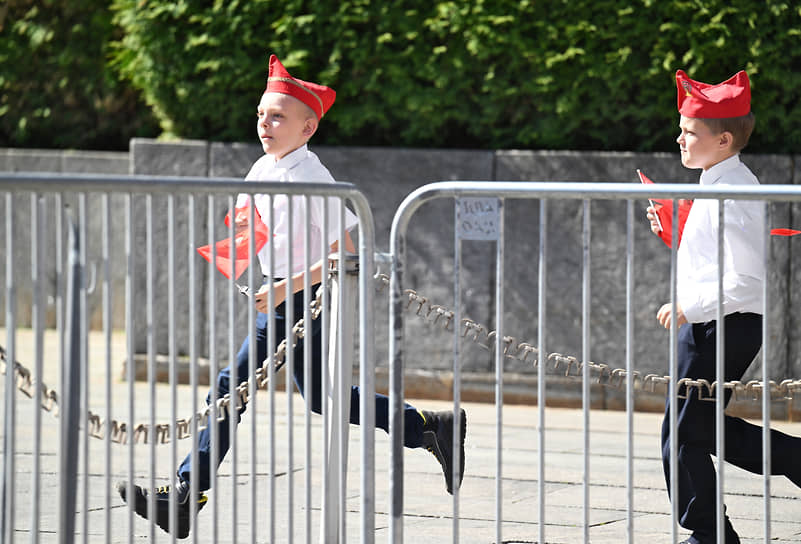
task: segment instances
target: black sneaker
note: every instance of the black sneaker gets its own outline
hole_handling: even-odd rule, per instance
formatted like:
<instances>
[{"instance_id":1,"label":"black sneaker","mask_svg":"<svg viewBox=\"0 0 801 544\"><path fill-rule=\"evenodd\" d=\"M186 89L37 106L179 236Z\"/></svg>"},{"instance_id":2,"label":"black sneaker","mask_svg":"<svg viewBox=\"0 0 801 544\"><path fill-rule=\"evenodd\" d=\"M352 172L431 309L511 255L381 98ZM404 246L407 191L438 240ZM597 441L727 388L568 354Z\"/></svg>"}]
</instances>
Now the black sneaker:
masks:
<instances>
[{"instance_id":1,"label":"black sneaker","mask_svg":"<svg viewBox=\"0 0 801 544\"><path fill-rule=\"evenodd\" d=\"M174 532L175 537L179 539L185 538L189 535L190 527L190 509L191 505L188 499L190 494L189 484L180 479L174 494L177 502L177 526ZM154 490L155 500L155 523L165 532L170 533L169 521L170 503L170 486L163 486ZM145 519L148 519L148 501L149 491L140 486L133 485L134 509L137 514ZM123 482L117 482L117 490L123 501L127 502L127 484ZM197 511L201 510L207 502L207 495L200 493L197 499Z\"/></svg>"},{"instance_id":2,"label":"black sneaker","mask_svg":"<svg viewBox=\"0 0 801 544\"><path fill-rule=\"evenodd\" d=\"M441 465L445 478L448 493L453 495L453 453L454 449L453 432L453 411L447 411L433 412L421 411L424 419L423 438L423 446L435 456ZM459 480L456 487L460 488L463 478L465 461L464 444L466 432L466 412L460 408L460 431L461 435L459 443Z\"/></svg>"}]
</instances>

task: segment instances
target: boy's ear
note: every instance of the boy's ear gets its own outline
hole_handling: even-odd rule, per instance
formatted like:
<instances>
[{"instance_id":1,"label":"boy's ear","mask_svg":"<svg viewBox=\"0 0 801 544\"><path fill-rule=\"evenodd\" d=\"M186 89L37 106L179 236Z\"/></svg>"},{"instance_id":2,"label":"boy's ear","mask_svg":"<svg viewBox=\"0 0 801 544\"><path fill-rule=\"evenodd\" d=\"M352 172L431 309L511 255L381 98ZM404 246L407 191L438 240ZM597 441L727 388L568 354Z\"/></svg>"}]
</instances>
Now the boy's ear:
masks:
<instances>
[{"instance_id":1,"label":"boy's ear","mask_svg":"<svg viewBox=\"0 0 801 544\"><path fill-rule=\"evenodd\" d=\"M732 133L728 131L724 131L718 135L719 140L719 144L721 148L727 148L733 146L734 139Z\"/></svg>"},{"instance_id":2,"label":"boy's ear","mask_svg":"<svg viewBox=\"0 0 801 544\"><path fill-rule=\"evenodd\" d=\"M307 117L304 123L303 132L304 137L307 139L311 138L316 131L318 126L318 120L314 117Z\"/></svg>"}]
</instances>

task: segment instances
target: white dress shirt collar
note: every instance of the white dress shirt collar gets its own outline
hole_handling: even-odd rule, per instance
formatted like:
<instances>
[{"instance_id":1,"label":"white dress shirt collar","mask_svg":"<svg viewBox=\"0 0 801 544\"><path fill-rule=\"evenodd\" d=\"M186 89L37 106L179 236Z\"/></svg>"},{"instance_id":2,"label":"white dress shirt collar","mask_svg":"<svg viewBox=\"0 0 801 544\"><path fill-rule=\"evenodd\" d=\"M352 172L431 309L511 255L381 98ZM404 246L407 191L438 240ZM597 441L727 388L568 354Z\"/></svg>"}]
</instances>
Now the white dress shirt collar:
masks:
<instances>
[{"instance_id":1,"label":"white dress shirt collar","mask_svg":"<svg viewBox=\"0 0 801 544\"><path fill-rule=\"evenodd\" d=\"M291 169L308 156L308 147L306 143L293 151L285 155L274 163L274 167L287 170Z\"/></svg>"},{"instance_id":2,"label":"white dress shirt collar","mask_svg":"<svg viewBox=\"0 0 801 544\"><path fill-rule=\"evenodd\" d=\"M735 169L740 166L741 162L738 153L732 156L719 162L708 169L703 171L700 177L700 185L713 185L718 183L720 179L725 173Z\"/></svg>"}]
</instances>

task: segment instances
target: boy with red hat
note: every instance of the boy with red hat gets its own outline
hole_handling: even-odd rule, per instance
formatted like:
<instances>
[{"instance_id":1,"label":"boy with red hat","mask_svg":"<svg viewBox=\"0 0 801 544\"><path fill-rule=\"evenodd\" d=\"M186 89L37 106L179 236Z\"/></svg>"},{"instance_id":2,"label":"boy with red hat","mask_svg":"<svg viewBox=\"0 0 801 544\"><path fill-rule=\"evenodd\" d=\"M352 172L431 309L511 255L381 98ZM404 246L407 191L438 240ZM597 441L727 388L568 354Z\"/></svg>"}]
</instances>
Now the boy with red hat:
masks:
<instances>
[{"instance_id":1,"label":"boy with red hat","mask_svg":"<svg viewBox=\"0 0 801 544\"><path fill-rule=\"evenodd\" d=\"M321 254L325 199L321 197L304 198L292 197L292 225L290 229L289 198L256 194L254 205L263 221L273 227L267 243L257 253L264 277L273 272L274 309L268 307L269 281L252 297L258 312L256 323L256 361L264 361L284 339L287 318L294 324L304 316L304 233L308 223L310 231L312 292L316 291L323 278L322 268L325 256ZM257 109L257 130L265 155L255 161L245 180L293 182L335 182L333 177L307 145L321 119L335 101L336 93L329 87L293 78L275 55L270 55L267 85ZM459 482L452 482L453 429L453 413L420 411L406 403L404 411L405 446L412 448L424 447L433 453L441 464L449 494L461 485L464 467L465 411L461 410L461 422ZM192 503L199 509L206 505L206 496L201 494L190 501L191 455L187 456L178 469L178 483L172 492L168 485L154 490L157 525L169 533L169 496L174 493L178 505L177 526L173 532L179 539L188 536ZM212 459L211 433L208 427L199 433L196 489L201 492L210 488L210 475L222 461L229 447L229 422L216 425L218 458ZM321 320L311 322L312 411L321 413ZM248 379L250 338L246 338L236 358L237 377L232 379L228 365L218 373L217 398L229 393L232 387ZM337 249L340 229L338 203L328 203L328 243L332 252ZM299 339L295 349L294 380L301 393L306 394L303 360L303 340ZM389 397L376 394L376 426L389 431ZM143 518L148 518L148 497L151 492L139 486L133 486L135 510ZM358 425L360 391L358 386L352 386L350 422ZM345 211L346 249L355 252L348 230L357 224L357 218L349 211ZM275 313L274 346L268 346L269 311ZM238 233L248 230L247 214L237 214L236 223ZM285 316L286 296L293 296L294 316ZM249 195L240 193L236 205L237 210L248 205ZM127 500L127 485L121 482L117 488L123 500ZM293 269L288 268L287 250L291 245ZM238 422L246 406L242 405L234 416ZM275 260L271 265L271 253Z\"/></svg>"},{"instance_id":2,"label":"boy with red hat","mask_svg":"<svg viewBox=\"0 0 801 544\"><path fill-rule=\"evenodd\" d=\"M741 71L722 83L711 85L690 79L684 71L676 72L680 134L677 139L684 167L702 169L700 180L701 185L757 185L758 179L739 158L739 152L747 144L754 125L754 117L750 107L750 83L746 73ZM678 248L676 317L678 327L678 373L676 381L686 378L715 381L718 279L718 200L696 199L690 210ZM727 381L740 380L762 346L765 219L764 203L754 201L726 200L723 229L724 262L723 279L723 306L725 325L725 377ZM677 403L678 496L670 499L678 502L679 523L693 532L682 544L713 544L717 542L716 473L711 457L716 452L715 405L682 385ZM735 417L725 416L725 461L757 474L762 472L762 428ZM771 469L773 474L784 475L801 488L801 439L771 430ZM670 492L670 449L669 398L662 428L662 452L665 477ZM669 330L673 306L669 303L662 306L657 313L658 322ZM739 544L740 540L727 515L724 521L726 544ZM654 234L660 230L654 207L649 207L646 212ZM731 392L726 389L725 400L729 400Z\"/></svg>"}]
</instances>

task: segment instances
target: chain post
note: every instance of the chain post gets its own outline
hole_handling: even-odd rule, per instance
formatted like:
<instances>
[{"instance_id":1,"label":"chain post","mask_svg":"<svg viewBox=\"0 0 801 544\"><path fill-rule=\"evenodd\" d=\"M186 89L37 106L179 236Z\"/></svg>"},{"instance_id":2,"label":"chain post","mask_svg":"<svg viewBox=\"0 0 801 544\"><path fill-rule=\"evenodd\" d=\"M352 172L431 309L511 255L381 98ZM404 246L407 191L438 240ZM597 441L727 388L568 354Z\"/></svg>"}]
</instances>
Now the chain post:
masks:
<instances>
[{"instance_id":1,"label":"chain post","mask_svg":"<svg viewBox=\"0 0 801 544\"><path fill-rule=\"evenodd\" d=\"M339 259L339 254L333 254L329 260L329 275L331 279L330 295L331 299L329 346L326 378L332 386L328 388L330 396L324 401L328 403L328 414L330 431L328 444L324 446L329 453L327 475L331 479L326 487L327 496L324 500L324 521L321 525L320 542L329 543L337 543L344 532L345 516L345 501L349 431L350 395L352 380L353 342L347 340L353 338L356 305L352 303L357 289L358 271L358 255L346 255L343 266Z\"/></svg>"}]
</instances>

